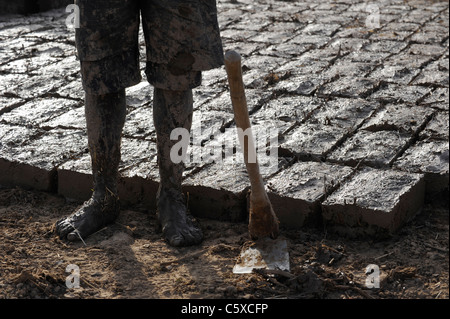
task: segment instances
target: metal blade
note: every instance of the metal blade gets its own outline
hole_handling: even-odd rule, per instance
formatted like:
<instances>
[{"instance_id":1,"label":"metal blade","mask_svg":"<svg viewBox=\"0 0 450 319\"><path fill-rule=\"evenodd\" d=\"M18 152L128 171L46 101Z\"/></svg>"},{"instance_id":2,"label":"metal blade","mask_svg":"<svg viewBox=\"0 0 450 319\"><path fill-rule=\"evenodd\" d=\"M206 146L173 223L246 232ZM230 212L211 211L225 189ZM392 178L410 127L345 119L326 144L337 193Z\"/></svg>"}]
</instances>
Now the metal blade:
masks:
<instances>
[{"instance_id":1,"label":"metal blade","mask_svg":"<svg viewBox=\"0 0 450 319\"><path fill-rule=\"evenodd\" d=\"M238 260L233 269L233 273L239 274L248 273L252 273L252 269L258 269L265 268L263 269L290 271L289 256L286 240L278 239L274 240L269 238L265 238L256 241L253 245L243 248L238 259Z\"/></svg>"}]
</instances>

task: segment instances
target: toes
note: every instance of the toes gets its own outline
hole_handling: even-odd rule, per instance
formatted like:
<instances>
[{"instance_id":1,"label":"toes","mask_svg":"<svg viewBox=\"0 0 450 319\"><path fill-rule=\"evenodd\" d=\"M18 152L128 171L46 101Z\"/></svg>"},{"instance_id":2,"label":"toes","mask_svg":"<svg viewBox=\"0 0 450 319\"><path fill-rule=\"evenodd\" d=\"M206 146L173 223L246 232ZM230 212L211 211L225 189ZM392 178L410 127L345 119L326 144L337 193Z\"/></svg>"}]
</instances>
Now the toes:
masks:
<instances>
[{"instance_id":1,"label":"toes","mask_svg":"<svg viewBox=\"0 0 450 319\"><path fill-rule=\"evenodd\" d=\"M191 227L187 227L182 229L170 229L170 227L164 227L163 233L164 233L167 240L170 245L175 247L188 246L200 244L203 238L203 232L198 228Z\"/></svg>"},{"instance_id":2,"label":"toes","mask_svg":"<svg viewBox=\"0 0 450 319\"><path fill-rule=\"evenodd\" d=\"M77 232L73 231L68 234L67 235L67 240L72 242L79 241L80 239L80 238Z\"/></svg>"},{"instance_id":3,"label":"toes","mask_svg":"<svg viewBox=\"0 0 450 319\"><path fill-rule=\"evenodd\" d=\"M69 223L66 219L62 219L56 223L55 230L56 234L59 235L59 238L62 239L66 237L66 235L73 231L74 229L70 222Z\"/></svg>"},{"instance_id":4,"label":"toes","mask_svg":"<svg viewBox=\"0 0 450 319\"><path fill-rule=\"evenodd\" d=\"M170 240L169 238L168 241L171 246L178 247L183 246L184 240L183 236L179 235L175 235L171 237L170 236Z\"/></svg>"}]
</instances>

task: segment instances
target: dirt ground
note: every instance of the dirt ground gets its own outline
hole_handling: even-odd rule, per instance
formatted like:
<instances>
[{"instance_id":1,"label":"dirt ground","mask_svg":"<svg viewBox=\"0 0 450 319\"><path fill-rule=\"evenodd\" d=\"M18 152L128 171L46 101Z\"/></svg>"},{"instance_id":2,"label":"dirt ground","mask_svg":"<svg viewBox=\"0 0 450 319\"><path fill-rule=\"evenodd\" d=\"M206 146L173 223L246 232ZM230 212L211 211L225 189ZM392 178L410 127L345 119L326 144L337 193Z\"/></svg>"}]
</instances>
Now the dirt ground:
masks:
<instances>
[{"instance_id":1,"label":"dirt ground","mask_svg":"<svg viewBox=\"0 0 450 319\"><path fill-rule=\"evenodd\" d=\"M377 241L365 239L351 240L328 233L323 229L282 230L282 237L288 240L291 269L290 273L282 272L276 274L261 272L250 274L233 274L232 269L243 246L249 243L246 223L235 224L209 220L200 220L205 236L204 242L199 246L183 248L171 248L161 237L154 214L137 209L123 210L117 223L101 230L83 242L73 243L62 241L52 233L52 226L56 220L74 210L79 203L69 203L63 198L47 193L17 189L0 189L0 298L168 298L242 298L246 299L261 298L331 298L335 299L362 298L405 299L428 298L449 299L449 214L448 205L427 205L419 215L391 238ZM367 288L365 269L369 264L378 265L380 270L380 288ZM65 270L68 265L78 265L80 274L80 288L66 288L66 278L71 274Z\"/></svg>"}]
</instances>

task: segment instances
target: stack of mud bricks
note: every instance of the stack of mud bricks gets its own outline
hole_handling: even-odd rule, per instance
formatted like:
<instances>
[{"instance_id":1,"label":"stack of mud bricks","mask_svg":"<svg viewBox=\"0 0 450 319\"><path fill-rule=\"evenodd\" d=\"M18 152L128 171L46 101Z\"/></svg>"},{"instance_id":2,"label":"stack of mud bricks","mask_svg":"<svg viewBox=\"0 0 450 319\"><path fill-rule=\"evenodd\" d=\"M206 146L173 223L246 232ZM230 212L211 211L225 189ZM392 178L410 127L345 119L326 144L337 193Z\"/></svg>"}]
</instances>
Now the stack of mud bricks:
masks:
<instances>
[{"instance_id":1,"label":"stack of mud bricks","mask_svg":"<svg viewBox=\"0 0 450 319\"><path fill-rule=\"evenodd\" d=\"M436 1L396 0L376 1L370 6L363 0L316 1L218 0L219 18L225 50L237 50L243 57L244 81L253 131L259 132L271 127L277 129L276 168L262 172L270 198L283 226L297 228L318 224L345 234L381 234L394 232L419 212L427 200L432 201L448 191L449 171L449 3ZM31 15L0 15L0 185L28 187L34 189L56 192L70 199L83 200L90 196L92 183L84 115L84 99L74 45L74 31L65 24L68 13L64 8ZM152 118L152 87L146 82L142 60L143 82L127 90L127 120L123 131L120 197L125 204L140 204L150 210L154 208L159 178L156 160L156 139ZM221 163L204 160L187 162L184 186L192 213L200 217L243 222L247 215L248 178L243 162ZM194 124L197 143L192 143L189 155L207 152L235 127L224 67L203 73L203 84L194 91Z\"/></svg>"}]
</instances>

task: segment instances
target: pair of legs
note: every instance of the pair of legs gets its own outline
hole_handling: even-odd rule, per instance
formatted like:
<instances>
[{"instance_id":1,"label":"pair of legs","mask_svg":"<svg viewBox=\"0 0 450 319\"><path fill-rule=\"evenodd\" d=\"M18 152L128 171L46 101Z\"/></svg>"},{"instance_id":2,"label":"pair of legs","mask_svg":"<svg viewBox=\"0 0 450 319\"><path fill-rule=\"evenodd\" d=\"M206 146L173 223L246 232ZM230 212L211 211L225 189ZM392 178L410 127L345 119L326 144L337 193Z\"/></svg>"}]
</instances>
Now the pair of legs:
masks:
<instances>
[{"instance_id":1,"label":"pair of legs","mask_svg":"<svg viewBox=\"0 0 450 319\"><path fill-rule=\"evenodd\" d=\"M118 92L101 95L86 94L85 107L89 147L91 158L94 183L94 190L92 196L80 209L70 216L57 221L55 230L59 236L72 241L87 237L107 225L115 221L119 213L118 182L118 169L120 161L121 134L125 121L126 112L125 89ZM154 121L157 134L157 140L158 162L161 182L157 196L157 215L165 237L172 246L183 246L197 244L202 240L202 232L189 218L181 189L182 175L184 168L184 163L174 164L170 158L170 149L177 141L170 141L170 134L173 129L181 127L191 130L193 103L192 90L178 91L173 91L155 88L154 93Z\"/></svg>"}]
</instances>

